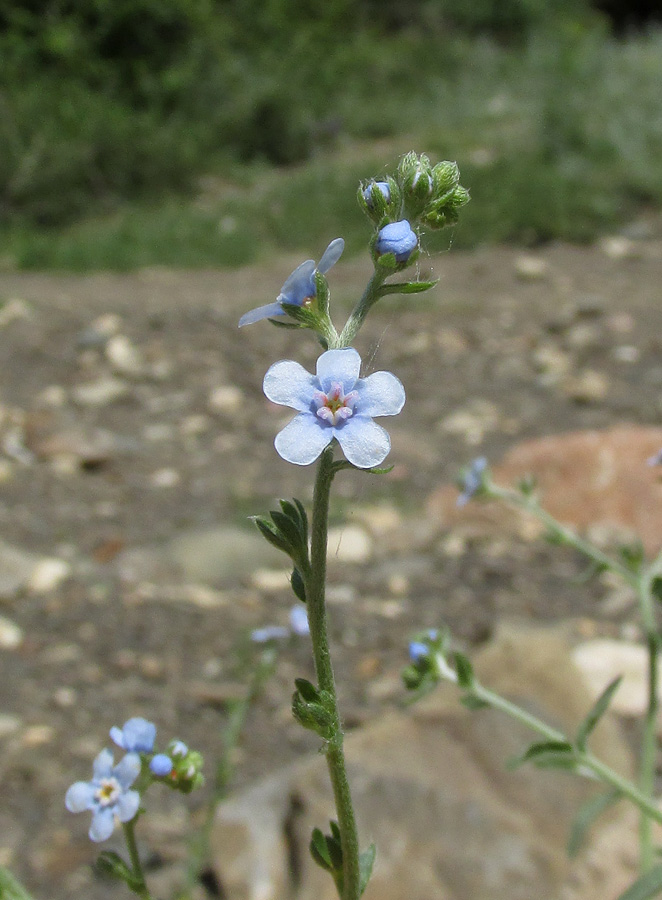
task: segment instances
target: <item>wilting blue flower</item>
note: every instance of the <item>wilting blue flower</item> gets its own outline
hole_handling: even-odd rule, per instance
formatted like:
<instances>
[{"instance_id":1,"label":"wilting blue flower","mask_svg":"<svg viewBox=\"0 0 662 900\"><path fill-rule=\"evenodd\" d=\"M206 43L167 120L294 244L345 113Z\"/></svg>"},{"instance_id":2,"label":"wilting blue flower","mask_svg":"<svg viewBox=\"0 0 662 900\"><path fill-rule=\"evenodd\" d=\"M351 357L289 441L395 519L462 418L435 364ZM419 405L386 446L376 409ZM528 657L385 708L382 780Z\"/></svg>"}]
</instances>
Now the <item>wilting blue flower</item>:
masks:
<instances>
[{"instance_id":1,"label":"wilting blue flower","mask_svg":"<svg viewBox=\"0 0 662 900\"><path fill-rule=\"evenodd\" d=\"M390 253L394 254L397 262L405 262L418 245L418 237L406 219L385 225L379 232L375 248L379 255Z\"/></svg>"},{"instance_id":2,"label":"wilting blue flower","mask_svg":"<svg viewBox=\"0 0 662 900\"><path fill-rule=\"evenodd\" d=\"M92 811L92 820L89 832L90 839L96 842L105 841L114 831L116 819L123 823L130 821L137 814L140 802L139 792L130 789L140 772L141 767L140 756L136 753L127 753L115 767L112 752L104 748L94 761L92 781L86 782L76 782L68 789L65 799L65 805L70 812L80 812L88 810Z\"/></svg>"},{"instance_id":3,"label":"wilting blue flower","mask_svg":"<svg viewBox=\"0 0 662 900\"><path fill-rule=\"evenodd\" d=\"M390 187L388 182L377 181L375 182L371 182L363 191L363 196L368 207L372 208L373 202L373 191L376 189L380 191L387 203L390 201Z\"/></svg>"},{"instance_id":4,"label":"wilting blue flower","mask_svg":"<svg viewBox=\"0 0 662 900\"><path fill-rule=\"evenodd\" d=\"M349 462L360 468L370 468L381 463L390 451L390 440L387 432L373 421L374 416L396 415L405 403L405 393L401 382L389 372L376 372L364 379L358 378L362 359L353 347L326 351L317 360L316 376L311 374L295 361L285 360L273 364L265 375L263 389L267 398L278 404L292 407L300 413L276 436L275 447L281 458L298 465L308 465L316 459L335 437Z\"/></svg>"},{"instance_id":5,"label":"wilting blue flower","mask_svg":"<svg viewBox=\"0 0 662 900\"><path fill-rule=\"evenodd\" d=\"M141 717L133 717L126 722L121 729L115 726L110 729L110 737L118 746L128 752L141 753L149 753L153 750L156 733L156 726L148 721Z\"/></svg>"},{"instance_id":6,"label":"wilting blue flower","mask_svg":"<svg viewBox=\"0 0 662 900\"><path fill-rule=\"evenodd\" d=\"M662 448L658 453L649 458L647 462L651 466L662 465Z\"/></svg>"},{"instance_id":7,"label":"wilting blue flower","mask_svg":"<svg viewBox=\"0 0 662 900\"><path fill-rule=\"evenodd\" d=\"M456 505L459 507L465 506L481 487L483 483L483 476L487 466L487 459L484 457L479 457L473 461L464 476L463 489L461 493L458 497Z\"/></svg>"},{"instance_id":8,"label":"wilting blue flower","mask_svg":"<svg viewBox=\"0 0 662 900\"><path fill-rule=\"evenodd\" d=\"M318 265L312 260L307 260L294 270L283 285L275 302L254 309L243 315L239 321L239 327L257 322L262 319L287 314L282 306L283 302L302 307L306 301L316 297L315 273L318 271L324 274L336 263L342 254L344 247L344 242L343 238L337 238L328 245Z\"/></svg>"},{"instance_id":9,"label":"wilting blue flower","mask_svg":"<svg viewBox=\"0 0 662 900\"><path fill-rule=\"evenodd\" d=\"M168 755L161 753L157 753L150 761L149 768L152 773L158 777L164 777L170 774L173 768L173 761Z\"/></svg>"}]
</instances>

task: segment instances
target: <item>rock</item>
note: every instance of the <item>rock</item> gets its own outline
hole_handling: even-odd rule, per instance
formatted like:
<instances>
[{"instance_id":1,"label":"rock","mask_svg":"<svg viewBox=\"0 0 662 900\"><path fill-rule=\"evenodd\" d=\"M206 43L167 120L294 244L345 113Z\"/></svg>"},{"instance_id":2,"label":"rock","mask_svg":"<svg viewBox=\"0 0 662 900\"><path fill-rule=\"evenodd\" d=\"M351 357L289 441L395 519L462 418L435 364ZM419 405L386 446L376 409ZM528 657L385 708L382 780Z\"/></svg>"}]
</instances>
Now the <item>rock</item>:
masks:
<instances>
[{"instance_id":1,"label":"rock","mask_svg":"<svg viewBox=\"0 0 662 900\"><path fill-rule=\"evenodd\" d=\"M346 751L363 845L374 839L378 848L374 875L364 896L366 900L425 900L435 897L524 900L556 900L571 868L565 852L568 828L578 805L593 795L594 784L556 772L523 767L512 773L504 764L532 740L532 734L494 711L469 712L460 705L457 691L448 685L408 712L392 712L347 738ZM312 827L325 827L333 811L325 760L317 754L272 774L220 806L212 835L213 864L228 900L332 900L336 895L330 877L314 865L306 849ZM482 681L572 733L591 704L570 658L568 644L559 632L508 629L475 659L475 668ZM632 759L613 722L608 716L593 736L595 753L623 774L631 775Z\"/></svg>"},{"instance_id":2,"label":"rock","mask_svg":"<svg viewBox=\"0 0 662 900\"><path fill-rule=\"evenodd\" d=\"M523 280L539 280L545 277L548 271L548 263L544 258L531 255L520 255L515 260L515 271L518 277Z\"/></svg>"},{"instance_id":3,"label":"rock","mask_svg":"<svg viewBox=\"0 0 662 900\"><path fill-rule=\"evenodd\" d=\"M166 489L175 487L181 482L181 475L179 471L173 468L165 467L152 472L149 477L149 485L158 489Z\"/></svg>"},{"instance_id":4,"label":"rock","mask_svg":"<svg viewBox=\"0 0 662 900\"><path fill-rule=\"evenodd\" d=\"M471 446L476 446L482 442L486 433L496 430L499 423L499 410L493 402L477 398L470 402L466 408L457 410L446 417L440 422L440 427L443 432L463 437L466 443Z\"/></svg>"},{"instance_id":5,"label":"rock","mask_svg":"<svg viewBox=\"0 0 662 900\"><path fill-rule=\"evenodd\" d=\"M108 405L127 396L130 392L129 385L122 380L111 376L102 376L95 380L80 384L73 388L71 393L74 402L81 406L88 407L99 407Z\"/></svg>"},{"instance_id":6,"label":"rock","mask_svg":"<svg viewBox=\"0 0 662 900\"><path fill-rule=\"evenodd\" d=\"M10 298L0 305L0 328L3 328L17 320L30 318L33 314L30 306L23 300L19 298Z\"/></svg>"},{"instance_id":7,"label":"rock","mask_svg":"<svg viewBox=\"0 0 662 900\"><path fill-rule=\"evenodd\" d=\"M209 395L208 402L209 407L212 412L228 414L236 413L241 408L244 403L244 396L240 388L233 385L222 385L213 389Z\"/></svg>"},{"instance_id":8,"label":"rock","mask_svg":"<svg viewBox=\"0 0 662 900\"><path fill-rule=\"evenodd\" d=\"M368 533L361 527L354 525L348 525L329 529L328 536L328 558L330 562L335 561L339 563L358 563L365 562L371 557L373 550L373 542Z\"/></svg>"},{"instance_id":9,"label":"rock","mask_svg":"<svg viewBox=\"0 0 662 900\"><path fill-rule=\"evenodd\" d=\"M140 376L145 370L145 362L140 352L125 335L117 334L110 338L106 344L105 353L107 359L114 371L120 376L135 377Z\"/></svg>"},{"instance_id":10,"label":"rock","mask_svg":"<svg viewBox=\"0 0 662 900\"><path fill-rule=\"evenodd\" d=\"M605 255L614 260L633 259L641 256L641 251L635 242L624 236L609 236L604 238L598 243L601 250Z\"/></svg>"},{"instance_id":11,"label":"rock","mask_svg":"<svg viewBox=\"0 0 662 900\"><path fill-rule=\"evenodd\" d=\"M177 536L169 543L169 558L181 568L187 580L193 582L213 585L250 576L258 568L269 568L283 563L282 554L270 545L256 532L225 526L219 526L211 529L189 531Z\"/></svg>"},{"instance_id":12,"label":"rock","mask_svg":"<svg viewBox=\"0 0 662 900\"><path fill-rule=\"evenodd\" d=\"M43 558L37 562L27 582L26 586L31 593L38 594L43 594L55 589L60 583L70 577L71 571L71 565L64 560L56 558Z\"/></svg>"},{"instance_id":13,"label":"rock","mask_svg":"<svg viewBox=\"0 0 662 900\"><path fill-rule=\"evenodd\" d=\"M23 631L17 624L0 615L0 649L11 650L18 648L23 641Z\"/></svg>"},{"instance_id":14,"label":"rock","mask_svg":"<svg viewBox=\"0 0 662 900\"><path fill-rule=\"evenodd\" d=\"M536 480L543 505L556 519L582 530L604 523L637 533L649 554L658 553L662 530L662 484L658 468L647 465L647 460L662 448L662 428L632 425L603 430L590 430L550 436L526 441L515 446L492 468L495 482L508 486L516 484L523 476L532 475ZM465 530L480 534L518 534L530 538L541 532L532 519L508 509L501 504L473 502L460 509L456 508L457 488L447 485L433 492L428 502L428 510L431 516L446 527L464 526Z\"/></svg>"},{"instance_id":15,"label":"rock","mask_svg":"<svg viewBox=\"0 0 662 900\"><path fill-rule=\"evenodd\" d=\"M9 599L16 595L28 582L39 559L36 555L12 546L0 540L0 598Z\"/></svg>"},{"instance_id":16,"label":"rock","mask_svg":"<svg viewBox=\"0 0 662 900\"><path fill-rule=\"evenodd\" d=\"M0 713L0 739L8 737L16 733L21 727L22 723L20 718L11 714L5 713Z\"/></svg>"},{"instance_id":17,"label":"rock","mask_svg":"<svg viewBox=\"0 0 662 900\"><path fill-rule=\"evenodd\" d=\"M581 671L588 689L594 700L598 698L610 682L620 675L624 677L612 700L611 708L613 712L632 717L642 715L647 707L647 690L648 652L642 644L614 640L605 638L588 641L576 646L572 653L573 661ZM658 685L658 697L662 701L662 685Z\"/></svg>"},{"instance_id":18,"label":"rock","mask_svg":"<svg viewBox=\"0 0 662 900\"><path fill-rule=\"evenodd\" d=\"M609 389L609 378L603 373L592 370L586 370L575 377L568 379L564 386L564 391L568 397L578 403L596 403L604 400L608 393Z\"/></svg>"}]
</instances>

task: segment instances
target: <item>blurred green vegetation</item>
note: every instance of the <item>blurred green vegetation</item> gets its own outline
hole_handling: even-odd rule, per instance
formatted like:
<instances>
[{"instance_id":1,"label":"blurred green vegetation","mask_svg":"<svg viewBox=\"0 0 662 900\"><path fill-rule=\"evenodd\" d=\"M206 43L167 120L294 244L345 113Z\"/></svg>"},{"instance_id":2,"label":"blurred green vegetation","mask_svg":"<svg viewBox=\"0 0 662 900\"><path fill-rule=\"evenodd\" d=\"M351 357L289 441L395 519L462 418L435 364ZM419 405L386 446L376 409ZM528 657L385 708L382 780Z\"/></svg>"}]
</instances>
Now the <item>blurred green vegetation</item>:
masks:
<instances>
[{"instance_id":1,"label":"blurred green vegetation","mask_svg":"<svg viewBox=\"0 0 662 900\"><path fill-rule=\"evenodd\" d=\"M146 265L240 265L280 247L310 253L341 233L351 251L365 244L367 232L354 200L359 179L378 175L408 149L457 160L473 199L455 230L435 240L462 246L498 240L532 243L555 238L587 240L662 199L662 31L616 40L586 0L397 0L176 0L5 0L0 12L0 265L39 268L128 268Z\"/></svg>"}]
</instances>

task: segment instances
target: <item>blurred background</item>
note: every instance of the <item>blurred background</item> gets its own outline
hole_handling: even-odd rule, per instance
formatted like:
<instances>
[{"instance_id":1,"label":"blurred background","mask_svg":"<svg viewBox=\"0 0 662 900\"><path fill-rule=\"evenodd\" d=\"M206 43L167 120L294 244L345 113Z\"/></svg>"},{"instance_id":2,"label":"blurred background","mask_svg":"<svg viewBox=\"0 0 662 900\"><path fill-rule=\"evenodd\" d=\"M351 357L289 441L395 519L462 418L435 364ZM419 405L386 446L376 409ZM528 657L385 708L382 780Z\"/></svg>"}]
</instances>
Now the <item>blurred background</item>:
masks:
<instances>
[{"instance_id":1,"label":"blurred background","mask_svg":"<svg viewBox=\"0 0 662 900\"><path fill-rule=\"evenodd\" d=\"M502 240L530 245L556 238L587 242L600 231L618 229L660 203L662 186L662 10L657 0L337 0L5 0L0 9L0 264L4 268L124 269L147 265L202 266L241 265L282 249L308 253L339 233L346 237L350 254L365 243L365 226L354 205L357 181L375 175L407 149L456 160L475 199L452 237L457 247Z\"/></svg>"}]
</instances>

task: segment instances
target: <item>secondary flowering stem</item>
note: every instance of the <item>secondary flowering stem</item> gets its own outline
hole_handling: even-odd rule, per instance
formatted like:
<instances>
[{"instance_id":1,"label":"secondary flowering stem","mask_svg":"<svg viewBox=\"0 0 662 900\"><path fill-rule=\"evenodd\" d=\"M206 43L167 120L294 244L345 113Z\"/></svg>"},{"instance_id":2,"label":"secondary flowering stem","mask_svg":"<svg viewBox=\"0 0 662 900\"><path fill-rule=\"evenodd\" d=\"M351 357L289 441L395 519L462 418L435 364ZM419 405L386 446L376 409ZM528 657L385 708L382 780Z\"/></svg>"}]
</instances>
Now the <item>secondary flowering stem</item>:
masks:
<instances>
[{"instance_id":1,"label":"secondary flowering stem","mask_svg":"<svg viewBox=\"0 0 662 900\"><path fill-rule=\"evenodd\" d=\"M347 775L343 747L343 735L337 701L337 695L328 639L325 594L328 522L330 490L335 471L332 445L324 450L319 460L314 491L312 513L310 566L304 575L307 608L314 658L319 690L326 693L331 700L332 728L333 735L326 746L326 755L334 796L341 839L343 863L343 900L359 900L360 893L359 846L356 823Z\"/></svg>"},{"instance_id":2,"label":"secondary flowering stem","mask_svg":"<svg viewBox=\"0 0 662 900\"><path fill-rule=\"evenodd\" d=\"M132 887L133 890L141 900L152 900L151 895L146 884L138 851L135 836L135 818L123 824L123 829L129 855L135 883Z\"/></svg>"}]
</instances>

